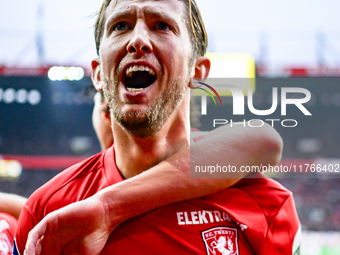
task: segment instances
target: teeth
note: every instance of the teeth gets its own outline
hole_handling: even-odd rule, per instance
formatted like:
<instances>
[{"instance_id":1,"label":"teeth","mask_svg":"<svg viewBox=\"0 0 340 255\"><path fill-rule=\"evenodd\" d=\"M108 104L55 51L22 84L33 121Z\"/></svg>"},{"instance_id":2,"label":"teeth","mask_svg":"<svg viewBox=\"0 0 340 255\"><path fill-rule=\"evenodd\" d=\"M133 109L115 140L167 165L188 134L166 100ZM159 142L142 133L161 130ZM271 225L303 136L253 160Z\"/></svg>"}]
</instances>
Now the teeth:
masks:
<instances>
[{"instance_id":1,"label":"teeth","mask_svg":"<svg viewBox=\"0 0 340 255\"><path fill-rule=\"evenodd\" d=\"M150 75L155 75L155 71L151 68L147 67L149 66L137 65L133 65L135 66L129 66L131 67L127 68L126 72L126 76L131 77L133 72L140 71L145 71L150 73Z\"/></svg>"},{"instance_id":2,"label":"teeth","mask_svg":"<svg viewBox=\"0 0 340 255\"><path fill-rule=\"evenodd\" d=\"M143 88L127 88L129 92L134 92L132 93L138 92L143 90Z\"/></svg>"}]
</instances>

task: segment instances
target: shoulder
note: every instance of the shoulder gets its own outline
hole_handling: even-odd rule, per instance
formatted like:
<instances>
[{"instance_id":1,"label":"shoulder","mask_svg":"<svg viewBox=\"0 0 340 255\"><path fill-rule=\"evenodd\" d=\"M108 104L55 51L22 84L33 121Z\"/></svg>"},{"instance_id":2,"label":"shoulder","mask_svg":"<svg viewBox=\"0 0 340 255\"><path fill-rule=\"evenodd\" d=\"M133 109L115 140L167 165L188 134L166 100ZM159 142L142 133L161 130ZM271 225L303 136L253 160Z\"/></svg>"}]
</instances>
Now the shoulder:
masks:
<instances>
[{"instance_id":1,"label":"shoulder","mask_svg":"<svg viewBox=\"0 0 340 255\"><path fill-rule=\"evenodd\" d=\"M266 196L268 199L268 196L278 197L278 196L283 199L293 194L278 182L259 173L254 173L256 174L252 174L233 185L232 188L236 188L242 190L255 199L260 201L262 197L262 196Z\"/></svg>"},{"instance_id":2,"label":"shoulder","mask_svg":"<svg viewBox=\"0 0 340 255\"><path fill-rule=\"evenodd\" d=\"M91 178L97 175L105 175L102 170L103 168L103 158L106 151L97 154L75 165L74 165L63 171L39 188L28 198L26 206L34 215L38 221L50 212L58 209L68 204L84 199L87 193L87 187Z\"/></svg>"},{"instance_id":3,"label":"shoulder","mask_svg":"<svg viewBox=\"0 0 340 255\"><path fill-rule=\"evenodd\" d=\"M206 197L206 198L219 204L227 208L231 208L237 214L242 215L241 212L244 211L252 212L253 216L255 214L261 216L268 227L272 223L281 210L287 210L289 204L291 211L296 211L292 193L275 180L265 177L261 174L257 173L252 176L254 178L244 178L231 187L217 194ZM243 216L236 216L240 218Z\"/></svg>"},{"instance_id":4,"label":"shoulder","mask_svg":"<svg viewBox=\"0 0 340 255\"><path fill-rule=\"evenodd\" d=\"M253 199L259 206L262 210L269 224L274 219L278 212L288 200L293 200L293 196L292 192L288 190L278 182L270 178L266 178L261 174L258 173L253 176L255 178L245 178L232 187L240 190Z\"/></svg>"},{"instance_id":5,"label":"shoulder","mask_svg":"<svg viewBox=\"0 0 340 255\"><path fill-rule=\"evenodd\" d=\"M22 255L29 231L45 217L49 213L59 209L71 203L82 200L93 195L105 187L109 186L109 182L105 170L105 164L114 165L113 146L109 149L99 153L79 163L68 168L60 173L33 193L28 199L21 212L15 236L16 236L16 245L15 247ZM110 170L114 171L111 167Z\"/></svg>"},{"instance_id":6,"label":"shoulder","mask_svg":"<svg viewBox=\"0 0 340 255\"><path fill-rule=\"evenodd\" d=\"M262 211L267 224L264 239L260 244L256 250L258 254L291 254L298 250L300 246L300 240L301 230L300 223L295 204L292 192L288 190L275 180L263 177L254 180L250 179L244 181L251 184L238 187L249 196L250 196Z\"/></svg>"}]
</instances>

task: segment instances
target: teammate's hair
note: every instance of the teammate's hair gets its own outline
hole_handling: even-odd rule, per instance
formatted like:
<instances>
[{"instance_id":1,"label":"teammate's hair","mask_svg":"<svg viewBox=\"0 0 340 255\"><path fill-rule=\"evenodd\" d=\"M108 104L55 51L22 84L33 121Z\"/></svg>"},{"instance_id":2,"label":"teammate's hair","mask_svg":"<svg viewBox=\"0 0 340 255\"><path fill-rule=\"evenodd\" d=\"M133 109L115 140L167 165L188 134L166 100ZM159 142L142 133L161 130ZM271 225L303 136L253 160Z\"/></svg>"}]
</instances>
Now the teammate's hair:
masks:
<instances>
[{"instance_id":1,"label":"teammate's hair","mask_svg":"<svg viewBox=\"0 0 340 255\"><path fill-rule=\"evenodd\" d=\"M196 0L178 0L184 2L185 7L187 12L185 17L187 28L190 34L193 48L193 52L195 56L203 56L206 52L208 41L207 35L203 21L199 10L195 1ZM111 2L113 2L113 9L117 4L117 0L104 0L104 1L98 13L97 19L95 23L95 38L97 54L99 55L100 44L103 36L104 31L104 27L106 20L106 11Z\"/></svg>"}]
</instances>

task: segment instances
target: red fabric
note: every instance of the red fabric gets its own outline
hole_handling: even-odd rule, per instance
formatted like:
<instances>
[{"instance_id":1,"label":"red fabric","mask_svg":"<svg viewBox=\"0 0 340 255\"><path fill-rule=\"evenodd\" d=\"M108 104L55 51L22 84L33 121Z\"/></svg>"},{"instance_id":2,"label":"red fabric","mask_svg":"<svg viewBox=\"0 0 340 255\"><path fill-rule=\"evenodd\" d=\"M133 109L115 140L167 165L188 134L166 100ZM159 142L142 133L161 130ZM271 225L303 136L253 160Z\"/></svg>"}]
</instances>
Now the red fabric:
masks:
<instances>
[{"instance_id":1,"label":"red fabric","mask_svg":"<svg viewBox=\"0 0 340 255\"><path fill-rule=\"evenodd\" d=\"M243 179L234 186L219 193L203 198L180 202L165 206L143 215L132 219L124 223L112 233L102 254L228 254L292 254L293 239L299 227L299 223L294 204L292 194L278 183L270 179L264 178L258 173L259 178ZM116 166L114 160L114 149L112 148L78 164L61 173L35 192L28 200L20 217L16 234L17 244L21 255L24 248L28 233L45 215L70 203L84 199L91 196L103 188L123 180Z\"/></svg>"},{"instance_id":2,"label":"red fabric","mask_svg":"<svg viewBox=\"0 0 340 255\"><path fill-rule=\"evenodd\" d=\"M13 246L15 229L16 229L17 225L17 219L10 215L9 214L0 212L0 255L11 255Z\"/></svg>"}]
</instances>

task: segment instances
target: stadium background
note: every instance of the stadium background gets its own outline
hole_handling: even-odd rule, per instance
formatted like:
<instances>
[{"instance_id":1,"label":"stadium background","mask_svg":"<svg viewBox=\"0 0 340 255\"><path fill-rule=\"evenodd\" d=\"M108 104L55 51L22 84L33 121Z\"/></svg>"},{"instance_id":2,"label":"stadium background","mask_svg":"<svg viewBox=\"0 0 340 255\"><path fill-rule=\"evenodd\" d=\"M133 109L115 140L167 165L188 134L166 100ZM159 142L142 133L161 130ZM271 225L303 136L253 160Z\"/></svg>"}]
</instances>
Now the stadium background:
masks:
<instances>
[{"instance_id":1,"label":"stadium background","mask_svg":"<svg viewBox=\"0 0 340 255\"><path fill-rule=\"evenodd\" d=\"M14 1L10 3L1 0L0 25L0 155L3 159L0 164L0 191L28 196L37 188L66 167L98 152L100 148L91 125L92 99L83 96L83 88L92 83L89 77L89 61L96 56L91 26L94 20L91 16L99 6L100 1L28 1ZM336 12L340 7L338 2L329 0L321 2L299 1L285 1L285 3L270 3L266 1L223 1L214 0L212 5L198 0L210 37L209 52L246 52L254 56L256 63L256 92L254 96L255 106L262 109L268 109L271 105L271 87L306 87L312 94L312 100L305 106L313 114L313 118L304 118L298 110L291 109L290 118L299 120L299 125L293 129L276 126L285 143L282 162L290 162L309 163L321 158L335 159L339 162L340 144L340 89L339 85L340 67L340 19ZM340 254L340 178L315 174L314 176L278 179L284 186L293 191L303 231L302 254ZM47 74L52 66L81 67L84 72L84 77L79 73L70 78L82 78L78 81L64 79L60 81L52 81ZM230 119L231 113L214 111L214 115ZM21 166L23 170L19 177L9 177L16 170ZM223 98L223 103L231 106L231 98ZM247 112L244 118L248 119L253 117ZM205 129L203 118L201 129ZM274 114L272 117L283 118Z\"/></svg>"}]
</instances>

